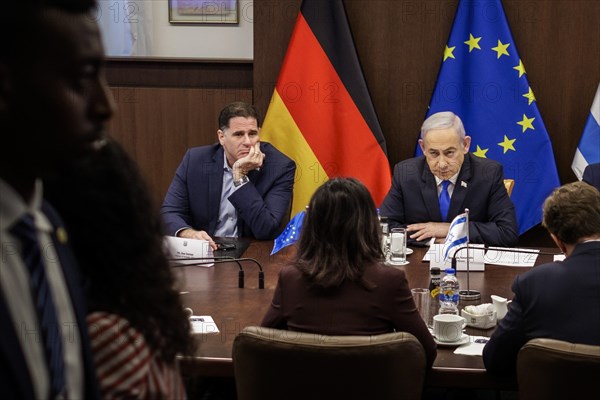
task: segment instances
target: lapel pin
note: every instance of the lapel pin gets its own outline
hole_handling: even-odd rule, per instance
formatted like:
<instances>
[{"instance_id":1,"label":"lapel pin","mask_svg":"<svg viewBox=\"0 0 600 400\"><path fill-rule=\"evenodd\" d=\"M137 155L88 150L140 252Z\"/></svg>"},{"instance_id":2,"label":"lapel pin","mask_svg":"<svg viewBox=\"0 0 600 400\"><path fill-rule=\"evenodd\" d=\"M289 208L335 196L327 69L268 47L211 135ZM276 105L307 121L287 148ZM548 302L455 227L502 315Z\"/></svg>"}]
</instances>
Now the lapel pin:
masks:
<instances>
[{"instance_id":1,"label":"lapel pin","mask_svg":"<svg viewBox=\"0 0 600 400\"><path fill-rule=\"evenodd\" d=\"M467 188L468 184L464 181L461 181L461 187Z\"/></svg>"},{"instance_id":2,"label":"lapel pin","mask_svg":"<svg viewBox=\"0 0 600 400\"><path fill-rule=\"evenodd\" d=\"M68 236L66 230L62 227L58 227L56 230L56 236L58 240L61 244L66 244L68 241Z\"/></svg>"}]
</instances>

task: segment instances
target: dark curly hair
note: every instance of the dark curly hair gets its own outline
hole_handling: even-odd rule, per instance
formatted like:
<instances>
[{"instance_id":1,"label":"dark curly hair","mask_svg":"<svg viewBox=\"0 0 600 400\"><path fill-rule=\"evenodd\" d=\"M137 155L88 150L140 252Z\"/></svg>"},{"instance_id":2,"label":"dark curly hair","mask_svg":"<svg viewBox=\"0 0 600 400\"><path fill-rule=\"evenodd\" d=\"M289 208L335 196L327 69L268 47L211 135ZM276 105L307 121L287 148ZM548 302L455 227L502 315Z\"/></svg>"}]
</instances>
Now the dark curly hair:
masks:
<instances>
[{"instance_id":1,"label":"dark curly hair","mask_svg":"<svg viewBox=\"0 0 600 400\"><path fill-rule=\"evenodd\" d=\"M380 243L381 236L374 202L367 188L356 178L334 178L319 187L311 198L304 221L294 264L309 280L316 288L331 289L339 286L345 281L354 281L367 288L372 288L372 284L363 278L363 271L366 266L383 260L383 256Z\"/></svg>"},{"instance_id":2,"label":"dark curly hair","mask_svg":"<svg viewBox=\"0 0 600 400\"><path fill-rule=\"evenodd\" d=\"M175 279L164 253L162 228L158 213L136 164L116 141L108 139L106 145L86 159L78 161L61 171L59 176L49 177L45 183L46 198L57 210L64 220L73 250L78 261L86 284L89 312L104 311L120 315L126 319L143 334L149 345L163 361L172 363L178 353L189 354L193 349L188 317L184 312L179 294L175 289Z\"/></svg>"}]
</instances>

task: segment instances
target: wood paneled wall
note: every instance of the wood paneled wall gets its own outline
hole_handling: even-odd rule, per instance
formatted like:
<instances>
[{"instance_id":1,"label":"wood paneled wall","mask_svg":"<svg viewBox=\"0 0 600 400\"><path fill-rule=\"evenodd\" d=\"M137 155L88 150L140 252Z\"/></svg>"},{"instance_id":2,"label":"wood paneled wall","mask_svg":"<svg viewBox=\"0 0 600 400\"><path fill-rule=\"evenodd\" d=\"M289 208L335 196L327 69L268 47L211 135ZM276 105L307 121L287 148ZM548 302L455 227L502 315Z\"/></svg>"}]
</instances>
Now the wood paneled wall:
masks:
<instances>
[{"instance_id":1,"label":"wood paneled wall","mask_svg":"<svg viewBox=\"0 0 600 400\"><path fill-rule=\"evenodd\" d=\"M118 102L119 110L111 125L112 132L138 160L158 199L162 199L186 148L215 142L216 118L221 106L233 100L253 101L262 112L266 112L288 44L301 0L254 0L254 62L146 59L113 59L108 62L108 78ZM387 142L390 165L412 156L419 131L437 76L443 50L449 35L458 2L454 0L344 0L365 77ZM562 183L576 180L570 167L600 76L600 0L504 0L503 4L516 42L552 142Z\"/></svg>"},{"instance_id":2,"label":"wood paneled wall","mask_svg":"<svg viewBox=\"0 0 600 400\"><path fill-rule=\"evenodd\" d=\"M125 147L138 162L150 185L157 202L161 202L180 162L186 150L191 147L217 142L216 132L218 128L217 117L224 105L233 101L252 102L252 64L247 62L218 62L195 60L169 60L147 59L141 60L111 59L106 73L119 109L111 122L110 131Z\"/></svg>"},{"instance_id":3,"label":"wood paneled wall","mask_svg":"<svg viewBox=\"0 0 600 400\"><path fill-rule=\"evenodd\" d=\"M453 0L344 0L347 14L365 77L387 144L390 165L413 156L420 129L436 81L444 48L451 29L458 2ZM570 166L600 78L600 0L502 0L511 29L552 142L561 182L565 183L576 180ZM254 0L254 103L262 109L267 107L285 54L301 0ZM531 233L538 237L546 235L540 228ZM482 5L486 1L471 0Z\"/></svg>"}]
</instances>

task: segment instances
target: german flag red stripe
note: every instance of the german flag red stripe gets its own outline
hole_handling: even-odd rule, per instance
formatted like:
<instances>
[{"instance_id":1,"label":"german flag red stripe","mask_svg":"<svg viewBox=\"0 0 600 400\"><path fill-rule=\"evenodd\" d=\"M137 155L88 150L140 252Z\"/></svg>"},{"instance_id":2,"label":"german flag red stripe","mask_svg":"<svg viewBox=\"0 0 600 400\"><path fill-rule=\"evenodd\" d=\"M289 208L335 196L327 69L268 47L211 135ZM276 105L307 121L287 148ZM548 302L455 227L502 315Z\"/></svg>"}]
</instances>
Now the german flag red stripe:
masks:
<instances>
[{"instance_id":1,"label":"german flag red stripe","mask_svg":"<svg viewBox=\"0 0 600 400\"><path fill-rule=\"evenodd\" d=\"M273 100L266 116L261 136L278 147L298 163L298 174L295 189L293 211L301 210L312 193L325 180L335 176L354 176L366 184L378 205L382 201L391 183L390 172L383 137L362 74L341 1L322 1L304 0L280 74ZM312 25L304 17L305 10L310 10ZM323 48L321 39L327 46L327 50L337 52L332 56ZM323 170L326 176L324 180L314 172ZM352 95L357 93L363 93L358 102ZM353 57L353 62L347 61L350 53ZM341 41L333 46L336 36ZM322 13L317 12L319 8L326 8ZM339 71L346 66L350 71ZM337 60L338 65L334 66L332 59ZM314 29L314 24L319 24L319 29ZM318 32L323 37L317 37L314 32ZM292 121L286 125L280 121ZM304 204L296 204L300 199ZM319 166L314 165L315 158Z\"/></svg>"}]
</instances>

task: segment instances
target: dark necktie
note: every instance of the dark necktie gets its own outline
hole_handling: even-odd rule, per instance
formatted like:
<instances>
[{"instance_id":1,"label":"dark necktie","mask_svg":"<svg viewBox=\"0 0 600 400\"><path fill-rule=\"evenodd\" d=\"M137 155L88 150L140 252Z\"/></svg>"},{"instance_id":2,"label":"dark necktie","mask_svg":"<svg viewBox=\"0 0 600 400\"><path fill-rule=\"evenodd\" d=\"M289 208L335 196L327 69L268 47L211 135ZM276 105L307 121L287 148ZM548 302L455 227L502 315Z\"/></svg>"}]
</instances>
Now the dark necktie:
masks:
<instances>
[{"instance_id":1,"label":"dark necktie","mask_svg":"<svg viewBox=\"0 0 600 400\"><path fill-rule=\"evenodd\" d=\"M22 256L30 275L30 285L42 335L47 364L50 372L51 398L63 393L65 389L65 382L62 338L57 318L56 310L50 290L33 220L32 215L26 214L11 228L11 233L21 241L22 247Z\"/></svg>"},{"instance_id":2,"label":"dark necktie","mask_svg":"<svg viewBox=\"0 0 600 400\"><path fill-rule=\"evenodd\" d=\"M440 211L442 218L443 222L447 220L447 216L450 203L450 196L448 191L448 187L451 181L447 180L443 180L445 181L442 181L442 186L439 198Z\"/></svg>"}]
</instances>

